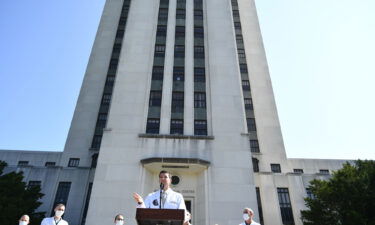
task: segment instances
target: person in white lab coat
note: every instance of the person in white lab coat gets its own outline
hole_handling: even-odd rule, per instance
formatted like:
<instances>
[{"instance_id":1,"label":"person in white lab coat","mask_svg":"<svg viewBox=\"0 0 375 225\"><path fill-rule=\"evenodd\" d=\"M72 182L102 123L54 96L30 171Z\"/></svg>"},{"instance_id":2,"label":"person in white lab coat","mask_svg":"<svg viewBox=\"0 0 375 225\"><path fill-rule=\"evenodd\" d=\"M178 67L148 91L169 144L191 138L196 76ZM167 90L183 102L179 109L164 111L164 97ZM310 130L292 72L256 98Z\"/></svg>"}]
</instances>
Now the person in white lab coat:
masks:
<instances>
[{"instance_id":1,"label":"person in white lab coat","mask_svg":"<svg viewBox=\"0 0 375 225\"><path fill-rule=\"evenodd\" d=\"M29 216L25 214L24 216L23 214L19 220L19 225L28 225L30 222L30 217Z\"/></svg>"},{"instance_id":2,"label":"person in white lab coat","mask_svg":"<svg viewBox=\"0 0 375 225\"><path fill-rule=\"evenodd\" d=\"M160 189L148 195L145 200L138 194L134 192L133 196L135 200L138 204L137 208L150 208L173 209L182 209L186 210L185 202L182 194L175 192L170 188L171 184L171 176L169 172L163 170L159 174L159 181L161 185L162 189L162 197L160 203Z\"/></svg>"},{"instance_id":3,"label":"person in white lab coat","mask_svg":"<svg viewBox=\"0 0 375 225\"><path fill-rule=\"evenodd\" d=\"M253 220L254 214L253 210L249 208L244 208L243 213L243 218L244 222L239 225L261 225Z\"/></svg>"},{"instance_id":4,"label":"person in white lab coat","mask_svg":"<svg viewBox=\"0 0 375 225\"><path fill-rule=\"evenodd\" d=\"M47 217L42 220L41 225L68 225L68 222L62 219L62 215L64 214L65 210L65 205L63 204L57 204L55 208L54 209L55 215L52 217Z\"/></svg>"}]
</instances>

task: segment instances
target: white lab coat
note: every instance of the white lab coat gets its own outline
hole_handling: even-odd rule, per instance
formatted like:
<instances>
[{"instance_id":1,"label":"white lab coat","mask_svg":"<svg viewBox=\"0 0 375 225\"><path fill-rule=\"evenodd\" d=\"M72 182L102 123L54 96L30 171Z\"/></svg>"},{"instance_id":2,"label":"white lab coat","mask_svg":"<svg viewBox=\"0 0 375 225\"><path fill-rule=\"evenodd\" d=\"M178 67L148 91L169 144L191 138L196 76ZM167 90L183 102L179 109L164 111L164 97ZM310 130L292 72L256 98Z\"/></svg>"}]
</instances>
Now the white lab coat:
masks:
<instances>
[{"instance_id":1,"label":"white lab coat","mask_svg":"<svg viewBox=\"0 0 375 225\"><path fill-rule=\"evenodd\" d=\"M46 217L48 218L44 218L41 223L41 225L68 225L68 222L62 219L58 222L58 224L55 223L54 217Z\"/></svg>"},{"instance_id":2,"label":"white lab coat","mask_svg":"<svg viewBox=\"0 0 375 225\"><path fill-rule=\"evenodd\" d=\"M249 225L260 225L260 224L254 221L251 221L253 222ZM244 222L239 225L246 225L246 223Z\"/></svg>"},{"instance_id":3,"label":"white lab coat","mask_svg":"<svg viewBox=\"0 0 375 225\"><path fill-rule=\"evenodd\" d=\"M175 192L171 189L168 189L166 192L167 195L165 204L160 208L165 209L182 209L186 210L186 206L182 194ZM159 190L157 191L149 194L141 205L138 205L138 208L159 208L160 200L160 192Z\"/></svg>"}]
</instances>

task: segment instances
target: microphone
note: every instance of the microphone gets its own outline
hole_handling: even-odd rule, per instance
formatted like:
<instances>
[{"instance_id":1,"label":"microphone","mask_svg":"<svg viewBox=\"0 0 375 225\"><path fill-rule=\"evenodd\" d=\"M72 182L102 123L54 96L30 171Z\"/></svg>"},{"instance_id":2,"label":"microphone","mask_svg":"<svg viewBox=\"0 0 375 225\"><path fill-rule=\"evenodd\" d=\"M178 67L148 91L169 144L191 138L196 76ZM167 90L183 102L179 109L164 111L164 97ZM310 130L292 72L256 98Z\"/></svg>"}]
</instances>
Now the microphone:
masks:
<instances>
[{"instance_id":1,"label":"microphone","mask_svg":"<svg viewBox=\"0 0 375 225\"><path fill-rule=\"evenodd\" d=\"M164 188L164 184L162 183L160 183L160 194L159 205L159 209L161 209L162 199L162 193Z\"/></svg>"}]
</instances>

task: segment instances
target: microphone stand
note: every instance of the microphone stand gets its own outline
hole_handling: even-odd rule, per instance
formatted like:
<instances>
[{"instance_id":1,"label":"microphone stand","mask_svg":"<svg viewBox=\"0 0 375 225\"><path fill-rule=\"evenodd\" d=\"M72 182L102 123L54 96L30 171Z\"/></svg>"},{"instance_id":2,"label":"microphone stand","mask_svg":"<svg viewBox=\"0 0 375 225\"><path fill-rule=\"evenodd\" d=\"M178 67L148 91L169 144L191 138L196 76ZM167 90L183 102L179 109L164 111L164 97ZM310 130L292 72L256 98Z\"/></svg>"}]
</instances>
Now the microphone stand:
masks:
<instances>
[{"instance_id":1,"label":"microphone stand","mask_svg":"<svg viewBox=\"0 0 375 225\"><path fill-rule=\"evenodd\" d=\"M160 183L160 196L159 205L159 209L161 209L162 199L162 194L164 186L164 184L162 183Z\"/></svg>"}]
</instances>

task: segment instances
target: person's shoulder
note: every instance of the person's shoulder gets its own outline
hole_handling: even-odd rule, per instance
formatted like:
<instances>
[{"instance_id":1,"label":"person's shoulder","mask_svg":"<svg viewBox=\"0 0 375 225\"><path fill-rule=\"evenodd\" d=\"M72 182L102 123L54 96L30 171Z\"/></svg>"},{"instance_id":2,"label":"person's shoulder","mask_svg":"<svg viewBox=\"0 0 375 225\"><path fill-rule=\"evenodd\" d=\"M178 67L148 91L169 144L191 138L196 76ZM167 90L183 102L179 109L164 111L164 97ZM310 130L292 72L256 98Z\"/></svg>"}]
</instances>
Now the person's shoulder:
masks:
<instances>
[{"instance_id":1,"label":"person's shoulder","mask_svg":"<svg viewBox=\"0 0 375 225\"><path fill-rule=\"evenodd\" d=\"M171 189L171 192L176 195L182 197L184 196L182 194Z\"/></svg>"},{"instance_id":2,"label":"person's shoulder","mask_svg":"<svg viewBox=\"0 0 375 225\"><path fill-rule=\"evenodd\" d=\"M259 225L261 224L254 221L250 224L253 225Z\"/></svg>"},{"instance_id":3,"label":"person's shoulder","mask_svg":"<svg viewBox=\"0 0 375 225\"><path fill-rule=\"evenodd\" d=\"M66 220L62 219L59 224L60 225L61 222L61 225L68 225L68 222Z\"/></svg>"}]
</instances>

